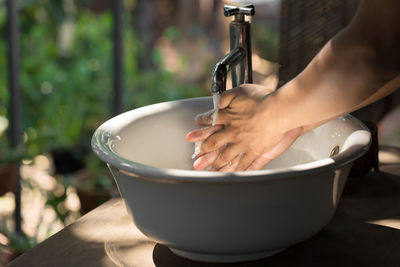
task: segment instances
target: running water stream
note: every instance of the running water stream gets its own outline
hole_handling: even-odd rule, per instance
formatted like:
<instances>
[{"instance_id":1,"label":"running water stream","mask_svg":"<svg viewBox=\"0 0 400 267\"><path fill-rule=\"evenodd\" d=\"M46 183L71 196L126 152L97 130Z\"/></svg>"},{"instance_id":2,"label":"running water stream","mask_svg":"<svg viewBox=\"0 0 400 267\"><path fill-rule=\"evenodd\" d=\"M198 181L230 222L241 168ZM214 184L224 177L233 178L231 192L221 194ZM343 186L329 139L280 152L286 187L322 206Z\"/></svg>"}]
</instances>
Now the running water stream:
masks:
<instances>
[{"instance_id":1,"label":"running water stream","mask_svg":"<svg viewBox=\"0 0 400 267\"><path fill-rule=\"evenodd\" d=\"M213 94L213 109L214 107L211 117L212 115L212 125L213 127L216 123L218 112L218 105L220 101L221 97L221 94ZM202 143L202 141L198 142L195 142L194 147L194 152L192 156L192 159L195 159L200 153L200 147ZM209 113L211 112L206 112Z\"/></svg>"}]
</instances>

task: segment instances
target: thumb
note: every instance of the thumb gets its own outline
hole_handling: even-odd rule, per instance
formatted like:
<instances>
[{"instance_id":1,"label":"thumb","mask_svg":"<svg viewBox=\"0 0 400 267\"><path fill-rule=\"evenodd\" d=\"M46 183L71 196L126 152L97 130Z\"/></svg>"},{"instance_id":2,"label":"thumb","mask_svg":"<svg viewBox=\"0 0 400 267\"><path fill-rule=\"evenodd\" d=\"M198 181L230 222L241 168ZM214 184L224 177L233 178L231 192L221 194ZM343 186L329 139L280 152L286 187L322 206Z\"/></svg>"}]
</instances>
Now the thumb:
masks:
<instances>
[{"instance_id":1,"label":"thumb","mask_svg":"<svg viewBox=\"0 0 400 267\"><path fill-rule=\"evenodd\" d=\"M231 103L233 100L237 95L234 89L230 89L232 90L226 91L221 95L220 103L219 101L218 107L219 109L223 109L228 107Z\"/></svg>"}]
</instances>

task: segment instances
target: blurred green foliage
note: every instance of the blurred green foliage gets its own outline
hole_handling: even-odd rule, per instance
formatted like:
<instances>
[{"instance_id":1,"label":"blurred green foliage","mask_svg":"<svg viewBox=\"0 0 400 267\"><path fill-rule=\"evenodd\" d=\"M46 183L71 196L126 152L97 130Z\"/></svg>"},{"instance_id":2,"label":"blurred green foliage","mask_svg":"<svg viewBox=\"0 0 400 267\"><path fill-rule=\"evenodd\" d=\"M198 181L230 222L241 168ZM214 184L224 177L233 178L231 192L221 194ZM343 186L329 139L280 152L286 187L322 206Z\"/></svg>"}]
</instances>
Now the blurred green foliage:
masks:
<instances>
[{"instance_id":1,"label":"blurred green foliage","mask_svg":"<svg viewBox=\"0 0 400 267\"><path fill-rule=\"evenodd\" d=\"M72 147L79 143L89 143L94 129L111 116L112 82L112 16L110 11L96 13L87 6L77 2L76 10L71 13L63 7L61 0L54 1L48 0L37 1L27 0L21 2L20 19L21 37L21 74L20 79L22 92L24 137L29 154L34 155L59 147ZM150 55L158 66L154 70L143 73L137 68L137 59L140 52L141 42L136 36L130 12L124 12L124 88L123 109L127 110L157 102L204 95L209 93L200 85L196 86L179 83L173 75L165 70L162 55L156 47ZM7 76L7 38L0 38L0 116L7 116L7 107L9 99ZM6 15L5 1L0 1L0 31L5 33ZM179 36L179 32L166 32L169 37Z\"/></svg>"},{"instance_id":2,"label":"blurred green foliage","mask_svg":"<svg viewBox=\"0 0 400 267\"><path fill-rule=\"evenodd\" d=\"M21 254L31 249L36 245L39 243L35 237L31 237L22 232L18 233L10 231L3 227L1 227L0 232L0 234L4 235L7 239L9 244L5 245L4 245L0 243L0 248L5 248L3 249L9 250L14 253Z\"/></svg>"},{"instance_id":3,"label":"blurred green foliage","mask_svg":"<svg viewBox=\"0 0 400 267\"><path fill-rule=\"evenodd\" d=\"M18 148L15 148L11 146L9 141L8 138L0 133L0 167L3 165L13 164L17 163L21 160L26 157L28 157L28 155L26 155L25 151L22 146L18 146Z\"/></svg>"},{"instance_id":4,"label":"blurred green foliage","mask_svg":"<svg viewBox=\"0 0 400 267\"><path fill-rule=\"evenodd\" d=\"M252 44L254 49L258 52L260 57L274 62L278 61L279 37L279 32L273 30L268 24L263 22L255 21L252 25Z\"/></svg>"}]
</instances>

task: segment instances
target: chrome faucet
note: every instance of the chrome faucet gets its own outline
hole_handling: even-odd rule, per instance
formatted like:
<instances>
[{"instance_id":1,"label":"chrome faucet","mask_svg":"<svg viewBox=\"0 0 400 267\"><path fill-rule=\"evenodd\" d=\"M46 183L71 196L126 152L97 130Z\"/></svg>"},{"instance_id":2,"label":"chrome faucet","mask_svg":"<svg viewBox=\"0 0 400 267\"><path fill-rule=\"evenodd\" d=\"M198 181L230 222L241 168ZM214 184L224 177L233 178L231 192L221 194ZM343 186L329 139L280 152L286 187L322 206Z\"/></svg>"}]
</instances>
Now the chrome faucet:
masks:
<instances>
[{"instance_id":1,"label":"chrome faucet","mask_svg":"<svg viewBox=\"0 0 400 267\"><path fill-rule=\"evenodd\" d=\"M234 16L234 20L230 24L229 28L230 34L230 52L215 65L212 75L212 86L211 90L213 94L222 94L226 89L226 80L228 72L231 70L232 76L232 87L236 87L241 84L246 83L252 83L252 60L250 30L250 23L245 20L245 15L252 16L256 13L253 5L248 5L239 7L224 5L224 15L227 17Z\"/></svg>"}]
</instances>

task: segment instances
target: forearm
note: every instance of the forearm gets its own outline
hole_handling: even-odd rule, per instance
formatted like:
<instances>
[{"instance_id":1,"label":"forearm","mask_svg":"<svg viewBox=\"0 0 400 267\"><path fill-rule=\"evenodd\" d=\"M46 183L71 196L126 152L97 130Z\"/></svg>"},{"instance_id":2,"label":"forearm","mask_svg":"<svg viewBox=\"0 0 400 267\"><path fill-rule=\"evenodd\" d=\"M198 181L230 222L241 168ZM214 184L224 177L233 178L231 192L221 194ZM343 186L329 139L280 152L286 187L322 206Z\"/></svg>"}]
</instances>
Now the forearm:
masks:
<instances>
[{"instance_id":1,"label":"forearm","mask_svg":"<svg viewBox=\"0 0 400 267\"><path fill-rule=\"evenodd\" d=\"M362 102L351 110L347 111L335 116L332 116L327 119L314 123L306 125L302 127L302 134L303 134L329 121L338 117L359 109L368 105L388 95L395 90L400 87L400 76L398 76L390 82L388 83L375 93Z\"/></svg>"},{"instance_id":2,"label":"forearm","mask_svg":"<svg viewBox=\"0 0 400 267\"><path fill-rule=\"evenodd\" d=\"M320 122L328 120L353 111L371 103L389 94L400 87L400 82L398 77L399 69L398 35L392 36L398 31L397 26L384 35L380 33L382 26L388 28L390 24L385 21L375 26L368 25L365 30L366 19L373 20L371 13L376 6L368 6L374 2L370 0L365 2L354 22L345 30L326 45L303 72L272 95L265 98L264 105L269 117L275 119L278 126L285 130L289 130L299 126L316 125Z\"/></svg>"},{"instance_id":3,"label":"forearm","mask_svg":"<svg viewBox=\"0 0 400 267\"><path fill-rule=\"evenodd\" d=\"M390 94L399 88L400 88L400 75L397 75L396 77L389 82L388 82L377 91L357 106L353 108L353 110L348 111L351 112L366 106L381 99Z\"/></svg>"}]
</instances>

